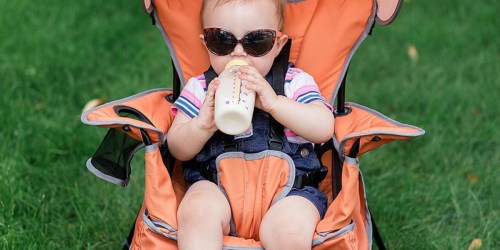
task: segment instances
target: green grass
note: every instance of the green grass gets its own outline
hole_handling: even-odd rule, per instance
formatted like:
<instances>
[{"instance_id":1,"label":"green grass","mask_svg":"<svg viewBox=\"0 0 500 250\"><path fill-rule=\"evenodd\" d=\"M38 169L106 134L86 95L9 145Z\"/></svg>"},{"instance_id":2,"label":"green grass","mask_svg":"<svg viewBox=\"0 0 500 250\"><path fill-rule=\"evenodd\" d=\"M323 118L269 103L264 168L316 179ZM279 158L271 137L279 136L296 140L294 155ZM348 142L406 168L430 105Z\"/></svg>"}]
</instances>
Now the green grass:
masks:
<instances>
[{"instance_id":1,"label":"green grass","mask_svg":"<svg viewBox=\"0 0 500 250\"><path fill-rule=\"evenodd\" d=\"M465 249L475 237L483 240L483 249L498 249L500 245L500 202L496 193L500 186L497 168L500 164L500 118L498 94L500 87L498 58L500 58L500 39L495 30L500 23L493 9L500 6L496 1L469 2L465 1L408 1L404 6L397 21L389 27L375 27L372 41L366 41L355 56L350 78L349 99L376 109L398 120L425 128L426 133L423 137L407 142L397 142L370 153L360 161L366 178L367 194L372 211L378 220L382 233L391 249ZM409 45L415 46L419 53L418 61L411 61L406 54Z\"/></svg>"},{"instance_id":2,"label":"green grass","mask_svg":"<svg viewBox=\"0 0 500 250\"><path fill-rule=\"evenodd\" d=\"M81 110L87 101L96 98L111 100L124 97L140 91L167 85L170 73L168 54L156 28L152 26L149 17L143 14L139 1L114 1L104 4L92 1L49 1L37 3L30 1L2 2L0 13L0 94L1 116L0 153L0 249L38 249L93 248L106 249L117 248L130 228L139 207L142 194L141 168L136 168L130 188L122 189L97 179L86 170L85 161L94 151L104 133L100 130L83 125L80 121Z\"/></svg>"},{"instance_id":3,"label":"green grass","mask_svg":"<svg viewBox=\"0 0 500 250\"><path fill-rule=\"evenodd\" d=\"M170 59L160 34L143 13L139 1L128 0L99 3L91 1L0 1L0 104L1 108L0 161L0 249L116 249L128 233L141 201L143 180L141 157L135 158L131 184L125 189L100 181L86 170L85 161L93 153L105 131L81 124L79 119L82 108L89 99L100 98L114 100L153 88L168 86L171 78ZM347 99L375 109L399 121L420 126L426 130L425 136L409 141L395 142L367 154L360 159L370 206L389 249L466 249L474 238L482 239L484 249L500 249L500 201L496 192L500 189L500 179L497 168L500 164L500 118L498 94L500 87L500 41L497 29L500 23L496 11L500 6L497 1L412 0L406 2L395 23L386 27L377 26L353 58L348 78ZM419 54L417 62L408 58L407 51L409 45L415 46Z\"/></svg>"}]
</instances>

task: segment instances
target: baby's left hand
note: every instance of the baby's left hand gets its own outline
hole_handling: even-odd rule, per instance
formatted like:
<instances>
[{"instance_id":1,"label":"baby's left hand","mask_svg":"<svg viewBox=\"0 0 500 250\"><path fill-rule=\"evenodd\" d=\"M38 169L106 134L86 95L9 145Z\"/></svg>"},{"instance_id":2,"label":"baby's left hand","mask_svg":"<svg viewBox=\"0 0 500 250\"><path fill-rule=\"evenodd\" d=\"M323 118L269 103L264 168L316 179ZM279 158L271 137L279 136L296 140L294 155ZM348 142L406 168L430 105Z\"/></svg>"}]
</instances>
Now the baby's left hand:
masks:
<instances>
[{"instance_id":1,"label":"baby's left hand","mask_svg":"<svg viewBox=\"0 0 500 250\"><path fill-rule=\"evenodd\" d=\"M271 113L272 109L278 98L270 83L268 83L265 79L254 67L250 66L243 66L238 70L239 78L246 81L244 87L249 90L255 91L257 95L256 96L255 106L260 109L268 113Z\"/></svg>"}]
</instances>

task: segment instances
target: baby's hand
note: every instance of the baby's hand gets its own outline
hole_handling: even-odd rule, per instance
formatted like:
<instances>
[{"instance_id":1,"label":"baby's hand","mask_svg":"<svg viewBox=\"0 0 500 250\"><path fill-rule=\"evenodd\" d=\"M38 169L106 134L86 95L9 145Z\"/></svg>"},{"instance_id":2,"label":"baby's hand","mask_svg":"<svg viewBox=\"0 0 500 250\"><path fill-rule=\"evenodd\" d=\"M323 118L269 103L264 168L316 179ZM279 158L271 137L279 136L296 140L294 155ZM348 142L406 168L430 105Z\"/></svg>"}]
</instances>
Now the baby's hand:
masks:
<instances>
[{"instance_id":1,"label":"baby's hand","mask_svg":"<svg viewBox=\"0 0 500 250\"><path fill-rule=\"evenodd\" d=\"M214 117L215 98L215 94L220 82L218 78L215 78L209 85L204 101L200 109L199 115L196 118L197 126L201 129L213 132L217 131L217 128L215 124Z\"/></svg>"},{"instance_id":2,"label":"baby's hand","mask_svg":"<svg viewBox=\"0 0 500 250\"><path fill-rule=\"evenodd\" d=\"M254 67L250 66L242 66L239 71L239 75L240 79L247 81L244 86L246 89L251 90L256 92L257 96L255 103L256 107L268 113L271 113L272 109L278 98L275 92L272 87L258 71Z\"/></svg>"}]
</instances>

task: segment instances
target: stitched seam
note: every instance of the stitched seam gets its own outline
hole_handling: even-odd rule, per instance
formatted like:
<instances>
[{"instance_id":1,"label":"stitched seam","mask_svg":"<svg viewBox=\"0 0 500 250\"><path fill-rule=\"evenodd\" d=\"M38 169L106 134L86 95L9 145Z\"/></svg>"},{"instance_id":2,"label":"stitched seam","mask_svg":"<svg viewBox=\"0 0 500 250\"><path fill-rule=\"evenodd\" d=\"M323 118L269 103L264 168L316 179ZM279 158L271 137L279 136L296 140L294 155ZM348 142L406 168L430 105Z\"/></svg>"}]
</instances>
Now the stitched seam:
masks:
<instances>
[{"instance_id":1,"label":"stitched seam","mask_svg":"<svg viewBox=\"0 0 500 250\"><path fill-rule=\"evenodd\" d=\"M243 161L244 164L243 165L244 169L243 176L244 181L243 186L243 193L244 193L242 205L242 209L241 213L240 222L243 223L244 216L245 212L246 203L247 195L247 170L248 172L246 161Z\"/></svg>"}]
</instances>

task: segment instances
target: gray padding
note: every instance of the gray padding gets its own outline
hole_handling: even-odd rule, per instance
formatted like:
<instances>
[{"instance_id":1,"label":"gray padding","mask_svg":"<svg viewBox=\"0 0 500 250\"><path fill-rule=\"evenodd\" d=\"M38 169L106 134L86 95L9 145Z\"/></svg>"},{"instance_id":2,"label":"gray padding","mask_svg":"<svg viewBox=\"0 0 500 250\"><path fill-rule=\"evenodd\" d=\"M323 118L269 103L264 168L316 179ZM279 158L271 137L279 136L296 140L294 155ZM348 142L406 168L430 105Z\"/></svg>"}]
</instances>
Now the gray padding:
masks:
<instances>
[{"instance_id":1,"label":"gray padding","mask_svg":"<svg viewBox=\"0 0 500 250\"><path fill-rule=\"evenodd\" d=\"M155 221L151 220L147 214L147 210L146 208L142 214L142 216L143 222L147 225L149 229L158 234L162 235L167 238L174 240L177 240L177 236L165 233L158 228L158 226L166 229L170 231L171 232L177 232L175 231L177 230L167 223L159 221Z\"/></svg>"},{"instance_id":2,"label":"gray padding","mask_svg":"<svg viewBox=\"0 0 500 250\"><path fill-rule=\"evenodd\" d=\"M343 235L351 231L353 231L354 227L354 221L351 222L351 223L344 227L338 230L332 231L320 232L316 232L316 234L321 236L323 236L314 240L313 240L312 244L313 246L318 245L328 240L329 239Z\"/></svg>"}]
</instances>

